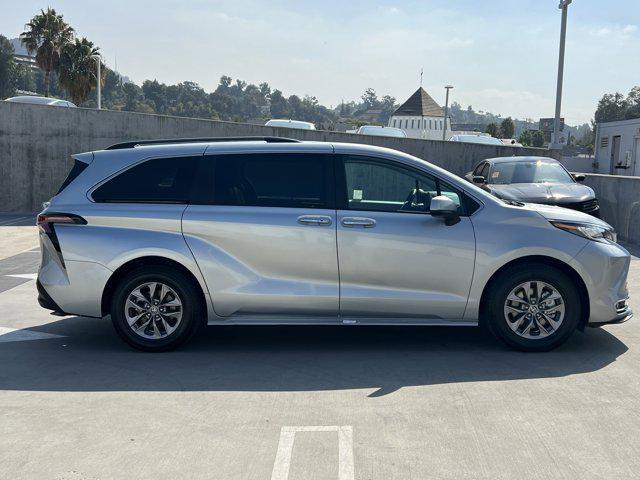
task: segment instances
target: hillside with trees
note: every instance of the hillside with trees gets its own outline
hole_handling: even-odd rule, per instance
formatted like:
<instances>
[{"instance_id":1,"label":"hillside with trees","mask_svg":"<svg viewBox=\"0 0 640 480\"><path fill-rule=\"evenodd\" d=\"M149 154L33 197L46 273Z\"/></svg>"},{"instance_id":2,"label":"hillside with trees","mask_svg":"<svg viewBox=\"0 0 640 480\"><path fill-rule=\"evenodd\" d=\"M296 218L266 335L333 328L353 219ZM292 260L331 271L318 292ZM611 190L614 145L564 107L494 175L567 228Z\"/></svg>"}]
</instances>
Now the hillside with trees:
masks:
<instances>
[{"instance_id":1,"label":"hillside with trees","mask_svg":"<svg viewBox=\"0 0 640 480\"><path fill-rule=\"evenodd\" d=\"M389 95L378 95L374 89L368 87L359 99L343 102L332 108L324 106L312 95L288 95L264 82L257 85L223 75L214 91L208 92L195 82L185 81L171 86L155 80L146 80L139 85L102 64L102 106L107 109L221 120L262 123L270 118L291 118L312 122L322 129L335 129L339 125L386 124L398 105L395 98ZM95 90L97 86L95 56L100 53L99 47L86 38L77 36L75 30L52 7L39 12L27 24L25 30L14 43L33 55L39 68L34 70L14 60L14 45L0 34L0 98L7 98L18 92L29 92L71 100L79 106L95 107L97 103ZM541 136L535 134L539 123L529 119L521 120L463 106L454 101L449 108L452 124L474 125L496 137L517 138L524 144L538 146ZM598 105L596 121L637 115L640 108L640 88L636 86L625 99L621 94L605 95ZM580 139L593 134L588 124L577 127L566 127L572 137Z\"/></svg>"}]
</instances>

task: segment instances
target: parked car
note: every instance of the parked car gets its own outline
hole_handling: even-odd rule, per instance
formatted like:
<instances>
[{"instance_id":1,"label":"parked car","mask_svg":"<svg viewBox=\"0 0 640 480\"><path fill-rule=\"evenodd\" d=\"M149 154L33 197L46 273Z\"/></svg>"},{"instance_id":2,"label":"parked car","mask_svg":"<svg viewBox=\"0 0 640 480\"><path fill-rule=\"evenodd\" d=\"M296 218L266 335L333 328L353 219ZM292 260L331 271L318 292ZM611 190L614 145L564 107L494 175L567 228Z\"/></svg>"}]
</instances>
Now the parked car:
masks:
<instances>
[{"instance_id":1,"label":"parked car","mask_svg":"<svg viewBox=\"0 0 640 480\"><path fill-rule=\"evenodd\" d=\"M98 151L74 155L75 163L60 190L37 218L42 258L37 281L40 305L61 315L110 316L116 331L130 346L149 351L171 350L194 335L202 324L440 325L471 326L486 323L498 337L514 348L531 351L549 350L566 341L576 328L622 322L631 317L626 280L630 261L629 253L616 243L616 234L608 224L584 213L556 207L504 201L442 169L408 154L369 145L313 142L268 137L239 139L198 139L126 142Z\"/></svg>"},{"instance_id":2,"label":"parked car","mask_svg":"<svg viewBox=\"0 0 640 480\"><path fill-rule=\"evenodd\" d=\"M589 187L579 183L585 180L585 176L580 174L573 175L567 171L563 165L553 158L524 156L520 157L493 157L479 163L473 171L466 174L465 178L471 182L475 183L488 192L500 198L528 203L534 203L558 206L578 210L599 218L599 203L594 191Z\"/></svg>"},{"instance_id":3,"label":"parked car","mask_svg":"<svg viewBox=\"0 0 640 480\"><path fill-rule=\"evenodd\" d=\"M316 129L314 124L309 122L287 119L272 119L266 122L265 126L289 128L293 129L312 130Z\"/></svg>"},{"instance_id":4,"label":"parked car","mask_svg":"<svg viewBox=\"0 0 640 480\"><path fill-rule=\"evenodd\" d=\"M373 125L366 125L358 128L357 134L365 135L380 136L389 137L406 138L407 136L406 132L400 128L379 126Z\"/></svg>"},{"instance_id":5,"label":"parked car","mask_svg":"<svg viewBox=\"0 0 640 480\"><path fill-rule=\"evenodd\" d=\"M504 146L501 140L495 138L488 135L480 134L456 134L449 138L449 141L458 142L471 143L491 145Z\"/></svg>"},{"instance_id":6,"label":"parked car","mask_svg":"<svg viewBox=\"0 0 640 480\"><path fill-rule=\"evenodd\" d=\"M38 96L33 96L26 95L22 96L17 96L6 99L7 102L23 103L44 105L65 107L78 108L75 104L69 101L65 100L48 97Z\"/></svg>"}]
</instances>

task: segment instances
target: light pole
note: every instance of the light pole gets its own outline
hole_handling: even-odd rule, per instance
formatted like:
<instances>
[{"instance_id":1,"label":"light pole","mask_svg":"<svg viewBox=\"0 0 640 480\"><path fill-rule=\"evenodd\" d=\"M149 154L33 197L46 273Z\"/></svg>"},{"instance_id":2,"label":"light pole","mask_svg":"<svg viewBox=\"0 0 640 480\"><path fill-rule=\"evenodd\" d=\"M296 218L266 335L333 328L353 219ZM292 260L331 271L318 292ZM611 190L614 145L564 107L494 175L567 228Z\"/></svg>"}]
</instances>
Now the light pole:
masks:
<instances>
[{"instance_id":1,"label":"light pole","mask_svg":"<svg viewBox=\"0 0 640 480\"><path fill-rule=\"evenodd\" d=\"M446 93L445 110L444 121L442 139L444 142L446 139L447 122L448 112L449 94L449 90L453 88L453 86L451 85L445 85Z\"/></svg>"},{"instance_id":2,"label":"light pole","mask_svg":"<svg viewBox=\"0 0 640 480\"><path fill-rule=\"evenodd\" d=\"M96 60L97 66L97 107L100 111L101 107L101 56L98 54L92 56L93 59Z\"/></svg>"},{"instance_id":3,"label":"light pole","mask_svg":"<svg viewBox=\"0 0 640 480\"><path fill-rule=\"evenodd\" d=\"M554 122L553 137L550 147L552 149L561 149L562 147L558 140L559 140L559 134L561 107L562 90L563 82L563 75L565 47L567 16L568 7L572 0L561 0L559 4L558 8L562 10L560 39L559 52L557 85L556 102Z\"/></svg>"}]
</instances>

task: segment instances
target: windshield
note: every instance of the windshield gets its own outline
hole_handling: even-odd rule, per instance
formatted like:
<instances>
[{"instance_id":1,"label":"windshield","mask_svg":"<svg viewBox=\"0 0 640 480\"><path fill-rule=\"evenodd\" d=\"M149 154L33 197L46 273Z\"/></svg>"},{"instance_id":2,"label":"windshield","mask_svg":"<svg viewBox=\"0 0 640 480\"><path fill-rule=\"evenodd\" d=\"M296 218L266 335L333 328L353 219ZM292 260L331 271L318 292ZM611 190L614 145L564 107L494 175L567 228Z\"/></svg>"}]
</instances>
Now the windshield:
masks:
<instances>
[{"instance_id":1,"label":"windshield","mask_svg":"<svg viewBox=\"0 0 640 480\"><path fill-rule=\"evenodd\" d=\"M494 164L490 176L489 183L494 184L533 183L572 183L573 180L569 174L559 163L536 160L531 161L519 161L498 163Z\"/></svg>"}]
</instances>

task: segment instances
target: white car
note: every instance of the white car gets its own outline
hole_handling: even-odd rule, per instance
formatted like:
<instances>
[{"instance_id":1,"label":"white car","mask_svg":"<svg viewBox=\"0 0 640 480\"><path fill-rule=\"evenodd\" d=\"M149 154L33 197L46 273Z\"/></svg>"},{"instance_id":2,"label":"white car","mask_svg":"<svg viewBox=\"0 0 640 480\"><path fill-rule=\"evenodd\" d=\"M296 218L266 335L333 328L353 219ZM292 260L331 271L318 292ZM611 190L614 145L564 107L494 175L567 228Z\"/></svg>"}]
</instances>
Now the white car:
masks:
<instances>
[{"instance_id":1,"label":"white car","mask_svg":"<svg viewBox=\"0 0 640 480\"><path fill-rule=\"evenodd\" d=\"M287 119L272 119L266 122L265 126L274 127L279 127L296 129L309 130L316 130L315 125L310 122L302 121Z\"/></svg>"},{"instance_id":2,"label":"white car","mask_svg":"<svg viewBox=\"0 0 640 480\"><path fill-rule=\"evenodd\" d=\"M482 144L500 146L504 146L503 142L499 139L487 135L479 134L461 134L457 135L453 135L448 141Z\"/></svg>"},{"instance_id":3,"label":"white car","mask_svg":"<svg viewBox=\"0 0 640 480\"><path fill-rule=\"evenodd\" d=\"M69 101L50 97L36 96L25 95L21 96L12 97L5 100L8 102L23 103L44 105L65 107L78 108L75 104Z\"/></svg>"},{"instance_id":4,"label":"white car","mask_svg":"<svg viewBox=\"0 0 640 480\"><path fill-rule=\"evenodd\" d=\"M356 133L362 135L382 136L387 137L406 138L407 136L404 130L398 128L370 125L364 125L359 128Z\"/></svg>"}]
</instances>

